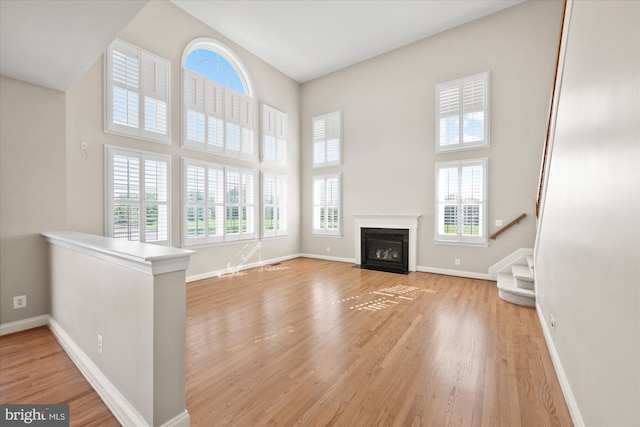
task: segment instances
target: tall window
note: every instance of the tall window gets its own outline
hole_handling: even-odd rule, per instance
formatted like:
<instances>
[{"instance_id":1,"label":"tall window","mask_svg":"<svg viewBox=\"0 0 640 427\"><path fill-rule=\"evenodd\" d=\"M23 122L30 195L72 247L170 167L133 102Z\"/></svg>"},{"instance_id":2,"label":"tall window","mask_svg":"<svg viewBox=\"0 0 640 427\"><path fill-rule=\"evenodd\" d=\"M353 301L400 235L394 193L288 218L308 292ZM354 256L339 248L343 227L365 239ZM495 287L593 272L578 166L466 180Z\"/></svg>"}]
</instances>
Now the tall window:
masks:
<instances>
[{"instance_id":1,"label":"tall window","mask_svg":"<svg viewBox=\"0 0 640 427\"><path fill-rule=\"evenodd\" d=\"M265 172L262 176L263 214L263 237L271 237L287 235L287 213L288 185L287 175L283 175Z\"/></svg>"},{"instance_id":2,"label":"tall window","mask_svg":"<svg viewBox=\"0 0 640 427\"><path fill-rule=\"evenodd\" d=\"M287 166L287 146L288 124L288 115L285 113L265 104L262 104L262 159L264 163L273 164L283 166Z\"/></svg>"},{"instance_id":3,"label":"tall window","mask_svg":"<svg viewBox=\"0 0 640 427\"><path fill-rule=\"evenodd\" d=\"M436 152L442 152L489 147L489 71L436 85Z\"/></svg>"},{"instance_id":4,"label":"tall window","mask_svg":"<svg viewBox=\"0 0 640 427\"><path fill-rule=\"evenodd\" d=\"M232 157L257 160L256 134L256 105L247 73L239 60L232 51L222 44L212 39L198 39L191 42L185 50L183 62L183 128L182 143L184 147L221 154Z\"/></svg>"},{"instance_id":5,"label":"tall window","mask_svg":"<svg viewBox=\"0 0 640 427\"><path fill-rule=\"evenodd\" d=\"M168 245L170 241L170 210L169 206L170 190L170 156L119 148L111 146L106 146L106 179L108 190L106 220L106 236L115 238Z\"/></svg>"},{"instance_id":6,"label":"tall window","mask_svg":"<svg viewBox=\"0 0 640 427\"><path fill-rule=\"evenodd\" d=\"M183 225L182 242L184 246L202 245L221 242L256 238L256 172L252 170L242 169L195 160L183 159Z\"/></svg>"},{"instance_id":7,"label":"tall window","mask_svg":"<svg viewBox=\"0 0 640 427\"><path fill-rule=\"evenodd\" d=\"M337 111L313 117L312 122L313 148L313 167L321 167L325 166L338 165L342 163L342 110Z\"/></svg>"},{"instance_id":8,"label":"tall window","mask_svg":"<svg viewBox=\"0 0 640 427\"><path fill-rule=\"evenodd\" d=\"M341 235L341 174L330 174L328 175L319 175L313 176L313 234L326 235Z\"/></svg>"},{"instance_id":9,"label":"tall window","mask_svg":"<svg viewBox=\"0 0 640 427\"><path fill-rule=\"evenodd\" d=\"M108 132L166 143L170 143L170 62L152 54L122 40L116 39L107 50L106 57L105 131Z\"/></svg>"},{"instance_id":10,"label":"tall window","mask_svg":"<svg viewBox=\"0 0 640 427\"><path fill-rule=\"evenodd\" d=\"M486 210L487 202L487 174L488 160L484 158L471 160L436 163L436 224L435 237L436 241L472 244L487 244L487 214Z\"/></svg>"}]
</instances>

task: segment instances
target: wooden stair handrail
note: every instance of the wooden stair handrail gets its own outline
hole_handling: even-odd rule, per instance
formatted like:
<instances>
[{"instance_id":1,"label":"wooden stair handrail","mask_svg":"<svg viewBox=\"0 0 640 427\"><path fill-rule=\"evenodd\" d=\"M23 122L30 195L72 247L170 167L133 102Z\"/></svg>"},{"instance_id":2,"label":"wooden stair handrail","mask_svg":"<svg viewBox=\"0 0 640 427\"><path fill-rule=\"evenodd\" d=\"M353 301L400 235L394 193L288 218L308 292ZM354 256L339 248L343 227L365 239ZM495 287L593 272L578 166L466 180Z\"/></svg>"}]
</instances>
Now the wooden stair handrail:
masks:
<instances>
[{"instance_id":1,"label":"wooden stair handrail","mask_svg":"<svg viewBox=\"0 0 640 427\"><path fill-rule=\"evenodd\" d=\"M513 226L517 224L528 215L524 213L493 234L490 237L491 240L495 240L498 236Z\"/></svg>"},{"instance_id":2,"label":"wooden stair handrail","mask_svg":"<svg viewBox=\"0 0 640 427\"><path fill-rule=\"evenodd\" d=\"M566 12L567 4L566 0L564 1L563 13L560 24L560 33L556 56L555 71L549 107L549 113L547 119L547 123L545 136L541 163L538 186L535 202L535 215L537 219L540 214L540 207L542 199L542 195L544 188L545 174L547 173L546 168L547 158L549 154L549 148L550 142L552 121L554 113L554 104L556 96L558 75L561 54L562 42L564 34L564 23Z\"/></svg>"}]
</instances>

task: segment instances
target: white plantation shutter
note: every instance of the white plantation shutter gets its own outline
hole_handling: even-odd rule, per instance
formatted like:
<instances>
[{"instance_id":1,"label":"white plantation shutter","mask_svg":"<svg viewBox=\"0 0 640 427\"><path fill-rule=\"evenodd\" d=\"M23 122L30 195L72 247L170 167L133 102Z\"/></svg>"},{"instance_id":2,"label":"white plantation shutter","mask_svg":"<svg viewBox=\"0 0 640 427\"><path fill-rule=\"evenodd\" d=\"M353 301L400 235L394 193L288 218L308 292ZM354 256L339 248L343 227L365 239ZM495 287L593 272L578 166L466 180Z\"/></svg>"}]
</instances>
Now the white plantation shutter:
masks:
<instances>
[{"instance_id":1,"label":"white plantation shutter","mask_svg":"<svg viewBox=\"0 0 640 427\"><path fill-rule=\"evenodd\" d=\"M123 41L116 39L106 52L105 71L107 86L105 101L105 131L135 137L166 143L170 143L170 62Z\"/></svg>"},{"instance_id":2,"label":"white plantation shutter","mask_svg":"<svg viewBox=\"0 0 640 427\"><path fill-rule=\"evenodd\" d=\"M183 70L183 114L185 122L183 127L185 134L183 140L184 145L188 147L204 149L206 124L205 115L205 82L203 77L191 72L187 70Z\"/></svg>"},{"instance_id":3,"label":"white plantation shutter","mask_svg":"<svg viewBox=\"0 0 640 427\"><path fill-rule=\"evenodd\" d=\"M256 171L226 167L222 165L202 161L187 159L183 159L182 163L183 173L183 221L182 244L186 246L206 245L220 242L247 239L255 238L256 216Z\"/></svg>"},{"instance_id":4,"label":"white plantation shutter","mask_svg":"<svg viewBox=\"0 0 640 427\"><path fill-rule=\"evenodd\" d=\"M239 93L229 88L225 88L225 104L226 148L225 152L234 157L240 157L252 159L256 158L255 137L256 105L254 100Z\"/></svg>"},{"instance_id":5,"label":"white plantation shutter","mask_svg":"<svg viewBox=\"0 0 640 427\"><path fill-rule=\"evenodd\" d=\"M342 110L334 112L314 117L312 121L313 153L313 167L319 167L342 164L341 154L342 152Z\"/></svg>"},{"instance_id":6,"label":"white plantation shutter","mask_svg":"<svg viewBox=\"0 0 640 427\"><path fill-rule=\"evenodd\" d=\"M489 71L436 85L436 151L441 152L489 147Z\"/></svg>"},{"instance_id":7,"label":"white plantation shutter","mask_svg":"<svg viewBox=\"0 0 640 427\"><path fill-rule=\"evenodd\" d=\"M336 235L341 235L341 195L342 189L341 174L331 174L329 175L318 175L313 177L313 234Z\"/></svg>"},{"instance_id":8,"label":"white plantation shutter","mask_svg":"<svg viewBox=\"0 0 640 427\"><path fill-rule=\"evenodd\" d=\"M211 151L222 152L224 147L224 87L208 79L203 78L205 89L205 111L207 123L207 146Z\"/></svg>"},{"instance_id":9,"label":"white plantation shutter","mask_svg":"<svg viewBox=\"0 0 640 427\"><path fill-rule=\"evenodd\" d=\"M156 154L132 150L120 149L106 145L105 152L108 194L105 231L107 236L122 239L163 244L168 245L170 240L169 197L170 157Z\"/></svg>"},{"instance_id":10,"label":"white plantation shutter","mask_svg":"<svg viewBox=\"0 0 640 427\"><path fill-rule=\"evenodd\" d=\"M486 200L488 159L484 158L464 161L436 163L436 241L465 243L470 244L486 244L487 240L486 232L487 228Z\"/></svg>"},{"instance_id":11,"label":"white plantation shutter","mask_svg":"<svg viewBox=\"0 0 640 427\"><path fill-rule=\"evenodd\" d=\"M285 113L265 104L262 104L262 161L265 163L287 166L287 149L288 127L288 115Z\"/></svg>"},{"instance_id":12,"label":"white plantation shutter","mask_svg":"<svg viewBox=\"0 0 640 427\"><path fill-rule=\"evenodd\" d=\"M263 218L262 217L263 224L262 231L263 237L271 237L287 235L287 210L288 188L288 179L286 175L270 173L263 173L262 178L262 198L263 202L262 206Z\"/></svg>"}]
</instances>

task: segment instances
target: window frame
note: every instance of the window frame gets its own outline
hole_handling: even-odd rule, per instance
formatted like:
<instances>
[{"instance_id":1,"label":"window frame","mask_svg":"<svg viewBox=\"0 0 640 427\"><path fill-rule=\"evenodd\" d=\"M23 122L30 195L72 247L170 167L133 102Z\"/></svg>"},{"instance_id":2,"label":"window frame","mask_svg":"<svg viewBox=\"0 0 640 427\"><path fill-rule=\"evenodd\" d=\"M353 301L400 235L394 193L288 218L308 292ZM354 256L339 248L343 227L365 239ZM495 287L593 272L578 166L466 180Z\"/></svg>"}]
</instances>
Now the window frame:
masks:
<instances>
[{"instance_id":1,"label":"window frame","mask_svg":"<svg viewBox=\"0 0 640 427\"><path fill-rule=\"evenodd\" d=\"M342 237L342 232L343 222L342 218L343 214L343 205L342 200L343 188L342 173L331 173L329 174L313 175L312 180L312 235L317 236L325 236ZM327 210L333 207L338 209L338 214L337 219L338 225L337 229L328 229L326 225L326 218L325 221L325 226L321 228L316 227L316 209L318 208ZM337 205L328 203L327 191L328 181L333 179L337 179L338 188ZM325 188L325 202L318 200L320 197L316 192L316 182L323 180Z\"/></svg>"},{"instance_id":2,"label":"window frame","mask_svg":"<svg viewBox=\"0 0 640 427\"><path fill-rule=\"evenodd\" d=\"M490 71L485 71L480 73L449 81L436 84L435 89L435 138L436 154L442 153L478 149L490 148ZM481 109L476 108L470 111L474 113L481 112L485 115L483 119L484 130L483 139L464 142L464 117L466 112L464 106L466 101L470 100L464 96L464 85L480 82L483 86L482 105ZM449 144L442 144L441 139L441 130L442 132L441 120L446 117L453 117L457 118L457 142ZM442 105L441 95L445 90L458 89L458 94L456 102L457 106L456 111L445 115L441 110Z\"/></svg>"},{"instance_id":3,"label":"window frame","mask_svg":"<svg viewBox=\"0 0 640 427\"><path fill-rule=\"evenodd\" d=\"M257 162L259 147L257 140L257 106L251 81L246 68L232 50L216 40L208 38L198 38L190 42L184 49L181 62L181 88L182 92L181 105L181 120L182 128L180 140L181 147L220 155L227 157ZM233 67L242 83L247 94L243 94L190 70L185 67L186 60L190 53L199 49L204 49L212 51L223 57ZM230 144L232 138L237 140L237 147ZM194 129L195 125L196 138L192 138ZM212 138L212 128L217 136ZM193 120L198 122L194 125Z\"/></svg>"},{"instance_id":4,"label":"window frame","mask_svg":"<svg viewBox=\"0 0 640 427\"><path fill-rule=\"evenodd\" d=\"M262 103L261 114L261 157L262 163L282 167L288 167L288 114L265 103ZM273 138L273 156L268 156L267 141L268 136Z\"/></svg>"},{"instance_id":5,"label":"window frame","mask_svg":"<svg viewBox=\"0 0 640 427\"><path fill-rule=\"evenodd\" d=\"M435 192L434 215L434 242L437 244L449 244L456 245L488 247L488 185L489 161L487 157L466 160L439 162L435 163ZM440 207L446 205L454 205L454 203L445 203L440 200L440 169L448 169L457 168L457 182L455 206L456 206L456 220L457 234L443 234L439 232L439 224L441 215L441 211ZM462 179L462 173L463 167L482 165L482 194L483 198L480 202L464 201L461 196L464 183ZM464 223L464 207L475 205L480 206L479 216L482 218L479 225L481 234L479 236L465 235L463 231Z\"/></svg>"},{"instance_id":6,"label":"window frame","mask_svg":"<svg viewBox=\"0 0 640 427\"><path fill-rule=\"evenodd\" d=\"M123 40L116 38L105 52L104 71L104 132L129 137L171 145L171 65L170 61ZM136 126L125 125L114 122L113 96L114 86L135 93L138 98L138 122ZM114 81L113 70L113 51L118 51L127 55L135 56L138 61L137 87L123 85ZM152 114L145 107L146 98L159 101L165 104L166 115L164 124L166 132L162 133L146 129L147 119L147 113ZM148 77L152 66L156 72L151 82ZM148 85L153 85L156 89L150 89Z\"/></svg>"},{"instance_id":7,"label":"window frame","mask_svg":"<svg viewBox=\"0 0 640 427\"><path fill-rule=\"evenodd\" d=\"M257 170L226 165L207 161L182 157L182 166L181 242L183 247L203 247L242 241L250 241L257 239L258 211ZM222 173L221 193L219 199L223 200L212 204L221 208L224 224L220 234L210 235L209 228L206 224L208 220L212 203L208 200L210 192L209 171L217 171ZM188 200L188 176L190 167L204 168L204 201L195 203ZM204 235L200 237L189 237L188 228L188 210L190 206L203 206L205 218ZM248 207L253 210L252 219L246 223L252 227L246 231L242 230L243 223L240 219L238 233L228 233L228 208L237 208L239 213L244 212L250 213ZM228 197L229 176L232 172L239 174L238 202L229 202ZM242 200L242 189L244 178L249 176L252 180L251 190L254 200L250 203Z\"/></svg>"},{"instance_id":8,"label":"window frame","mask_svg":"<svg viewBox=\"0 0 640 427\"><path fill-rule=\"evenodd\" d=\"M343 128L344 124L343 115L343 109L334 111L318 115L312 117L312 126L311 130L312 140L312 168L320 168L339 165L343 165ZM328 146L328 142L331 137L337 137L338 146L337 150L338 160L327 161L329 151ZM316 160L317 147L320 143L324 144L323 153L324 161ZM316 124L321 120L324 120L324 124L322 127L322 133L323 139L317 136ZM331 127L327 124L329 120L337 120L337 131L331 129Z\"/></svg>"},{"instance_id":9,"label":"window frame","mask_svg":"<svg viewBox=\"0 0 640 427\"><path fill-rule=\"evenodd\" d=\"M139 234L140 238L137 240L125 239L127 240L169 246L171 246L172 237L171 220L171 156L139 150L111 145L105 145L105 193L106 197L105 208L105 219L104 228L105 236L114 238L114 229L113 225L114 221L114 215L113 215L115 203L114 196L114 165L113 160L114 156L123 156L139 159L139 178L138 199L137 203L133 200L127 200L125 204L138 205L140 214L139 220L140 226ZM166 201L149 201L142 195L145 190L145 186L147 178L144 165L148 161L158 161L166 163ZM147 207L154 205L166 205L166 228L167 240L147 241L146 237L147 235L146 231Z\"/></svg>"},{"instance_id":10,"label":"window frame","mask_svg":"<svg viewBox=\"0 0 640 427\"><path fill-rule=\"evenodd\" d=\"M288 236L288 175L272 172L263 171L261 174L261 194L262 192L261 202L262 238L268 238ZM274 208L275 224L281 224L280 227L276 227L272 230L266 230L266 224L267 220L266 215L268 207ZM274 197L276 201L272 203L267 203L266 184L267 179L274 179Z\"/></svg>"}]
</instances>

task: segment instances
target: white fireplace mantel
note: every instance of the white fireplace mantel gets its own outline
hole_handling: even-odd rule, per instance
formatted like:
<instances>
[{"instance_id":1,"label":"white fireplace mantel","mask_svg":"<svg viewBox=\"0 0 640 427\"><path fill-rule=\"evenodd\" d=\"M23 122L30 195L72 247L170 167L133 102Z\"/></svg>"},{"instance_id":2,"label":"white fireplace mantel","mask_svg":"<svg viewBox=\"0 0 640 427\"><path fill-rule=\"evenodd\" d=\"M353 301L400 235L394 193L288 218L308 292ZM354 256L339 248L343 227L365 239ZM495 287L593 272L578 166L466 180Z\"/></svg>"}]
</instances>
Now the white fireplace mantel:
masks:
<instances>
[{"instance_id":1,"label":"white fireplace mantel","mask_svg":"<svg viewBox=\"0 0 640 427\"><path fill-rule=\"evenodd\" d=\"M361 264L361 228L382 228L405 229L409 229L409 271L416 271L417 257L417 236L418 220L421 214L359 214L354 216L355 226L355 259L357 264Z\"/></svg>"}]
</instances>

